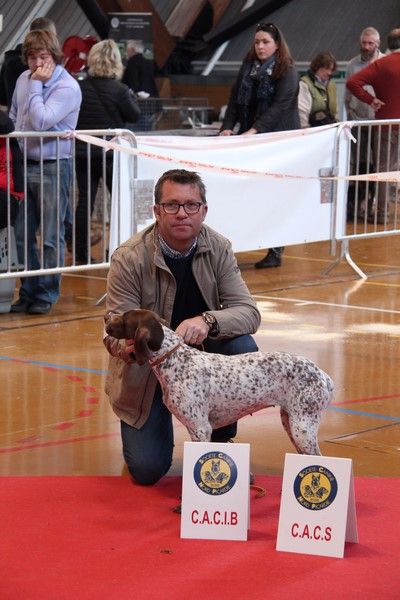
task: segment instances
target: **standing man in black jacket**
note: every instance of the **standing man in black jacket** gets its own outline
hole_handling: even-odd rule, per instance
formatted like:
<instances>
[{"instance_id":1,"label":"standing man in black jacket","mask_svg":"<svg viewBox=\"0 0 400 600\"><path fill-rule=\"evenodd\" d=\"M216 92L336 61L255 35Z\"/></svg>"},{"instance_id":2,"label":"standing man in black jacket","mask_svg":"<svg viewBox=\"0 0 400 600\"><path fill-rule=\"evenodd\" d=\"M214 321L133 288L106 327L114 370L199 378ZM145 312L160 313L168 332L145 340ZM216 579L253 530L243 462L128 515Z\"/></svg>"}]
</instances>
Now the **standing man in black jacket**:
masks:
<instances>
[{"instance_id":1,"label":"standing man in black jacket","mask_svg":"<svg viewBox=\"0 0 400 600\"><path fill-rule=\"evenodd\" d=\"M143 55L144 49L144 43L140 40L128 40L126 47L127 62L122 79L122 81L138 96L141 113L134 130L141 131L151 131L154 127L155 113L162 109L159 99L159 95L154 76L154 72L153 61L147 58Z\"/></svg>"}]
</instances>

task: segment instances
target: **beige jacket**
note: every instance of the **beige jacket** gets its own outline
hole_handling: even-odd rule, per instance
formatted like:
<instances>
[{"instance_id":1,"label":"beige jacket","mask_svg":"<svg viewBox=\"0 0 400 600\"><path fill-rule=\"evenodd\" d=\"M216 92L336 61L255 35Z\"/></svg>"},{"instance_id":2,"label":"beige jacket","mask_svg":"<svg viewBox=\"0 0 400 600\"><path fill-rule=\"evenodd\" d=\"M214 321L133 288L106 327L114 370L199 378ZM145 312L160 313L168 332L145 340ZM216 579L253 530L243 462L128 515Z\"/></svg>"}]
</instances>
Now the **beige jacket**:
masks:
<instances>
[{"instance_id":1,"label":"beige jacket","mask_svg":"<svg viewBox=\"0 0 400 600\"><path fill-rule=\"evenodd\" d=\"M152 310L170 324L176 290L174 277L166 265L157 238L156 225L150 227L132 237L118 248L112 256L107 286L107 311L120 314L132 309L140 308ZM218 338L231 338L242 334L253 333L257 330L260 323L260 313L242 277L229 241L206 225L203 225L199 235L197 249L192 262L193 274L210 312L216 316L220 330ZM122 342L106 335L104 343L111 356L105 391L109 397L113 409L120 419L139 429L147 420L150 411L157 380L148 365L128 364L118 357Z\"/></svg>"}]
</instances>

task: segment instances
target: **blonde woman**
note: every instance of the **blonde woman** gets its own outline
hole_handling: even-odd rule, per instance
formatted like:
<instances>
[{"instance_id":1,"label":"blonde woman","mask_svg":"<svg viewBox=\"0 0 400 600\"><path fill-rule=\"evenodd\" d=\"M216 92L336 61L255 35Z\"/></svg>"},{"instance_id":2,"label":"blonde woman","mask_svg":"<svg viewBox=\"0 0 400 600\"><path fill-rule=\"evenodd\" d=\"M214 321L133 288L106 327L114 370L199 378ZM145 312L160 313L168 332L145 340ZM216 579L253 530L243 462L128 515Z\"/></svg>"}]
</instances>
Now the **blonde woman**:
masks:
<instances>
[{"instance_id":1,"label":"blonde woman","mask_svg":"<svg viewBox=\"0 0 400 600\"><path fill-rule=\"evenodd\" d=\"M82 93L82 102L78 120L77 129L105 129L124 128L126 123L136 122L140 114L140 110L135 96L126 84L120 82L123 72L123 66L119 49L116 43L109 38L94 45L89 52L87 78L79 82ZM87 263L90 258L88 250L88 179L90 176L90 214L92 214L99 181L103 174L103 152L101 148L92 145L89 160L87 154L87 146L83 143L77 143L76 150L76 172L79 194L75 220L76 232L76 262ZM112 184L113 154L109 152L106 155L106 179L105 183L110 191Z\"/></svg>"}]
</instances>

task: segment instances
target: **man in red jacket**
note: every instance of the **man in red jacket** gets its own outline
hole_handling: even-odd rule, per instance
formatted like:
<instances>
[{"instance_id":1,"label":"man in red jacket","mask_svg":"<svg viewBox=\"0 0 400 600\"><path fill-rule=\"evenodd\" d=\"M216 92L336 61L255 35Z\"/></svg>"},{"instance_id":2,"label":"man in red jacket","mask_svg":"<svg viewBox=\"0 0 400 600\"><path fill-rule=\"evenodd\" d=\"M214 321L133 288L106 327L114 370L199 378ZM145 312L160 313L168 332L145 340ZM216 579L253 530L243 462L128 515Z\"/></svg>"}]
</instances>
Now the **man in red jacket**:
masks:
<instances>
[{"instance_id":1,"label":"man in red jacket","mask_svg":"<svg viewBox=\"0 0 400 600\"><path fill-rule=\"evenodd\" d=\"M352 94L362 101L370 105L375 110L375 119L400 119L400 28L392 30L389 34L387 40L389 55L371 63L365 68L351 76L347 81L346 86ZM390 127L381 127L380 147L378 151L379 159L378 167L380 172L399 170L398 152L399 130L398 125ZM387 192L389 191L391 201L396 201L396 186L382 183L378 185L378 195L374 222L386 224L388 216ZM364 87L370 84L374 89L376 97L372 96Z\"/></svg>"}]
</instances>

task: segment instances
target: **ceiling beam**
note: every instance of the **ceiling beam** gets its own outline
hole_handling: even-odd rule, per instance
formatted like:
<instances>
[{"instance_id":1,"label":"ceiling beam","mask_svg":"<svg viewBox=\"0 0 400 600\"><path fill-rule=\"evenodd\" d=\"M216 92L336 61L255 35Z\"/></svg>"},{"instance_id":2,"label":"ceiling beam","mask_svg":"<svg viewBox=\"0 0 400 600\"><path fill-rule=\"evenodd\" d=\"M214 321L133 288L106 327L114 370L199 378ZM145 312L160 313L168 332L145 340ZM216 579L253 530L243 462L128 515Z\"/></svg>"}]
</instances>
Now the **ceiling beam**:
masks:
<instances>
[{"instance_id":1,"label":"ceiling beam","mask_svg":"<svg viewBox=\"0 0 400 600\"><path fill-rule=\"evenodd\" d=\"M260 21L264 19L271 13L292 1L293 0L270 0L267 2L256 2L256 4L240 13L238 16L222 23L215 28L209 33L204 36L204 41L211 46L217 46L228 40L233 38L244 30L255 25Z\"/></svg>"}]
</instances>

